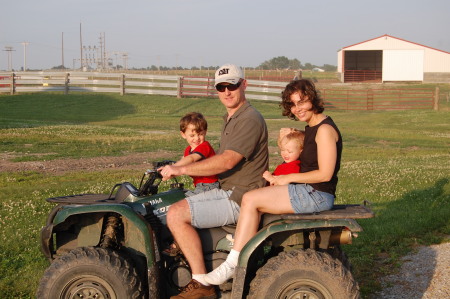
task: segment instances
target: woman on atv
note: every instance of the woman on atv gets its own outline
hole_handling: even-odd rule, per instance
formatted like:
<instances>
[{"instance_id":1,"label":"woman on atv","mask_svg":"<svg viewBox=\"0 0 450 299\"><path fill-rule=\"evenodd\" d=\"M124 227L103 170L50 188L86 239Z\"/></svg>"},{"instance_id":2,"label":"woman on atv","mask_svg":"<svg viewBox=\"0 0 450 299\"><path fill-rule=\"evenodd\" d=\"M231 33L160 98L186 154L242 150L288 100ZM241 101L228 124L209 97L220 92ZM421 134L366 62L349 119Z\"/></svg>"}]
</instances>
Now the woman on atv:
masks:
<instances>
[{"instance_id":1,"label":"woman on atv","mask_svg":"<svg viewBox=\"0 0 450 299\"><path fill-rule=\"evenodd\" d=\"M224 283L234 275L238 260L239 254L243 247L257 232L262 213L280 214L299 213L312 213L331 209L334 203L336 186L338 181L337 174L340 168L342 145L342 137L337 127L331 118L323 114L324 108L323 101L317 92L313 83L304 79L291 81L282 93L282 101L280 105L283 115L291 119L306 122L304 148L300 156L301 166L300 173L276 176L270 179L270 186L250 191L244 194L236 230L233 248L224 263L214 270L206 275L205 279L208 283L218 285Z\"/></svg>"}]
</instances>

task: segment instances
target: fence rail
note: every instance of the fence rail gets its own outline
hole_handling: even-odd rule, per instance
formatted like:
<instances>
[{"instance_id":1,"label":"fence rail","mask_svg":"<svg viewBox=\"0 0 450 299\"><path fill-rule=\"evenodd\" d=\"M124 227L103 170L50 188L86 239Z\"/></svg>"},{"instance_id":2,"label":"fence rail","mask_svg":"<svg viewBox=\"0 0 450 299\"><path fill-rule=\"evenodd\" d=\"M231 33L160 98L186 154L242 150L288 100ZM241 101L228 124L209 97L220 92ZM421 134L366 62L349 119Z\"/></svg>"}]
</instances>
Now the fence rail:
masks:
<instances>
[{"instance_id":1,"label":"fence rail","mask_svg":"<svg viewBox=\"0 0 450 299\"><path fill-rule=\"evenodd\" d=\"M23 72L19 73L0 73L0 93L7 93L14 94L22 92L62 92L66 94L73 92L96 92L130 94L155 94L181 97L217 97L213 78L201 77L132 74L76 72L71 73L55 72ZM320 90L323 99L327 108L332 109L357 110L382 110L405 109L436 109L439 96L439 90L437 86L435 91L427 89L324 89ZM247 99L281 101L280 94L288 82L255 80L247 79L248 85L246 91Z\"/></svg>"},{"instance_id":2,"label":"fence rail","mask_svg":"<svg viewBox=\"0 0 450 299\"><path fill-rule=\"evenodd\" d=\"M334 90L328 89L323 89L321 93L325 103L325 107L338 109L353 110L384 110L407 109L434 109L435 92L433 90L423 89L372 89L360 90L338 89Z\"/></svg>"},{"instance_id":3,"label":"fence rail","mask_svg":"<svg viewBox=\"0 0 450 299\"><path fill-rule=\"evenodd\" d=\"M132 74L102 73L92 72L94 73L80 72L67 73L57 72L23 72L10 74L0 73L0 92L4 92L12 94L23 92L38 92L59 91L67 93L72 92L95 92L118 93L123 94L127 93L140 94L157 94L177 96L178 84L179 76L146 75Z\"/></svg>"}]
</instances>

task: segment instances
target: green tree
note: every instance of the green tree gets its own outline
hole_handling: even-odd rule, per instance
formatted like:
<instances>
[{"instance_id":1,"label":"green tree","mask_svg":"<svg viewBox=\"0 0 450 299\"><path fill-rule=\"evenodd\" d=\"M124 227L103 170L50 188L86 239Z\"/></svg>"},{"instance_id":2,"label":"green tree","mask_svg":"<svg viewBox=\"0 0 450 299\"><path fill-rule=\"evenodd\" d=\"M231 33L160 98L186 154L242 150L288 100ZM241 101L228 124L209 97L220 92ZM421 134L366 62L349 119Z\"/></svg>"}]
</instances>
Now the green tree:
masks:
<instances>
[{"instance_id":1,"label":"green tree","mask_svg":"<svg viewBox=\"0 0 450 299\"><path fill-rule=\"evenodd\" d=\"M290 60L284 56L278 56L280 57L275 57L262 63L259 67L263 69L286 69L291 67L291 63L293 65L300 65L300 61L296 60L298 59Z\"/></svg>"},{"instance_id":2,"label":"green tree","mask_svg":"<svg viewBox=\"0 0 450 299\"><path fill-rule=\"evenodd\" d=\"M297 59L293 59L289 61L289 69L295 70L297 69L301 69L301 62Z\"/></svg>"},{"instance_id":3,"label":"green tree","mask_svg":"<svg viewBox=\"0 0 450 299\"><path fill-rule=\"evenodd\" d=\"M68 68L62 65L60 65L52 67L52 69L59 70L64 70L68 69Z\"/></svg>"},{"instance_id":4,"label":"green tree","mask_svg":"<svg viewBox=\"0 0 450 299\"><path fill-rule=\"evenodd\" d=\"M333 72L337 70L337 67L333 65L325 64L324 64L322 68L326 71Z\"/></svg>"},{"instance_id":5,"label":"green tree","mask_svg":"<svg viewBox=\"0 0 450 299\"><path fill-rule=\"evenodd\" d=\"M305 63L304 68L304 69L308 70L312 70L315 66L310 63Z\"/></svg>"}]
</instances>

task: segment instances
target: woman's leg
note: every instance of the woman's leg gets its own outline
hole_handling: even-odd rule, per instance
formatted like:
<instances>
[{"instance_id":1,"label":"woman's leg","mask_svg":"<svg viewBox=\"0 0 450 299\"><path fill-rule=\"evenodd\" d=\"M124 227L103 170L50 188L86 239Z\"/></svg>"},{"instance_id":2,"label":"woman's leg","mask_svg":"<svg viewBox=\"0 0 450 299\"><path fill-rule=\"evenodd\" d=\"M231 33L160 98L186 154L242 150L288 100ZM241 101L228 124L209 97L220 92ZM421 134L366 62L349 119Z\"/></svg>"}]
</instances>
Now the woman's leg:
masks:
<instances>
[{"instance_id":1,"label":"woman's leg","mask_svg":"<svg viewBox=\"0 0 450 299\"><path fill-rule=\"evenodd\" d=\"M294 213L290 202L287 185L281 186L272 186L253 190L244 194L242 201L240 214L236 229L234 241L233 249L240 252L243 247L256 233L258 229L261 214L264 213L279 214L290 213Z\"/></svg>"},{"instance_id":2,"label":"woman's leg","mask_svg":"<svg viewBox=\"0 0 450 299\"><path fill-rule=\"evenodd\" d=\"M275 214L292 213L294 212L291 206L288 191L287 185L283 186L272 186L259 189L253 190L244 194L241 206L241 210L236 230L233 248L225 261L217 268L205 276L205 280L210 284L218 285L224 283L234 275L236 267L238 263L239 254L243 247L257 232L260 220L260 215L265 212Z\"/></svg>"}]
</instances>

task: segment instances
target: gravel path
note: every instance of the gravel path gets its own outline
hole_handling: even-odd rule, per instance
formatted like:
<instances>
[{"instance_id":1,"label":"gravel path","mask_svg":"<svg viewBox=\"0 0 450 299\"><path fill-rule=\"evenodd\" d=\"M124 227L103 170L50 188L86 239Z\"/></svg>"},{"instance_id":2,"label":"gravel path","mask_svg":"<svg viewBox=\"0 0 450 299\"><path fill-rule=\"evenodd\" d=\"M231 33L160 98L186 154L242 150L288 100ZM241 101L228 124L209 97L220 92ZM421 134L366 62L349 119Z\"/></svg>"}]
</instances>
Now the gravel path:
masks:
<instances>
[{"instance_id":1,"label":"gravel path","mask_svg":"<svg viewBox=\"0 0 450 299\"><path fill-rule=\"evenodd\" d=\"M418 251L402 258L404 263L398 273L388 276L383 279L383 291L370 298L396 299L403 298L409 298L414 299L418 298L427 299L446 299L450 298L450 242L443 244L419 247Z\"/></svg>"}]
</instances>

